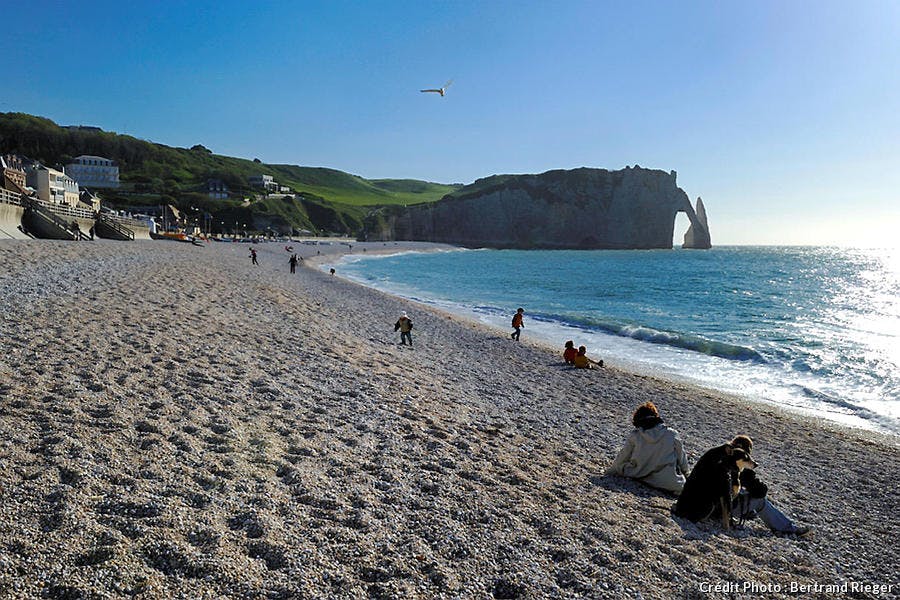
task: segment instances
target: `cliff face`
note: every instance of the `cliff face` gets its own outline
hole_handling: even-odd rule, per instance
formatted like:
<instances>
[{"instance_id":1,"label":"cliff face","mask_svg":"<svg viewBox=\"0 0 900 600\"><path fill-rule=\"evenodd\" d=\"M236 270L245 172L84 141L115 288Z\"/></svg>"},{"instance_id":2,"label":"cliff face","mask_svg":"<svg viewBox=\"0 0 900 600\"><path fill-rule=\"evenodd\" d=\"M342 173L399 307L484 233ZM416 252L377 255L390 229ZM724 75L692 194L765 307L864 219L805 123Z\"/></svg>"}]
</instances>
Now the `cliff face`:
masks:
<instances>
[{"instance_id":1,"label":"cliff face","mask_svg":"<svg viewBox=\"0 0 900 600\"><path fill-rule=\"evenodd\" d=\"M676 212L687 212L693 226L690 246L685 239L685 247L709 248L708 228L697 217L686 194L677 186L674 172L629 167L617 171L594 169L556 170L537 175L493 176L464 187L435 203L382 209L366 218L366 236L371 241L406 240L442 242L474 247L518 248L620 249L671 248Z\"/></svg>"}]
</instances>

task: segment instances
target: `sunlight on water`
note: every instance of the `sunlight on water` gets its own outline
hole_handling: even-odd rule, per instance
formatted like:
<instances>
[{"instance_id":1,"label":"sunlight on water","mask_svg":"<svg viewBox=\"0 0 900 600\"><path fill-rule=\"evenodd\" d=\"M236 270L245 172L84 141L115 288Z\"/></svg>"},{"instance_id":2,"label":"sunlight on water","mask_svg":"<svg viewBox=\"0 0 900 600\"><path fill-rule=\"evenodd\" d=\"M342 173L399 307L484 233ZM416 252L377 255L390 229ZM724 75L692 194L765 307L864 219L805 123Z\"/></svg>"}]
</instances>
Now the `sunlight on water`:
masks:
<instances>
[{"instance_id":1,"label":"sunlight on water","mask_svg":"<svg viewBox=\"0 0 900 600\"><path fill-rule=\"evenodd\" d=\"M702 251L463 251L352 259L340 271L365 284L427 302L501 328L507 327L511 309L525 305L529 321L528 334L560 346L565 339L575 339L603 358L666 377L682 378L713 388L817 413L848 424L900 432L900 251L826 248L731 247Z\"/></svg>"}]
</instances>

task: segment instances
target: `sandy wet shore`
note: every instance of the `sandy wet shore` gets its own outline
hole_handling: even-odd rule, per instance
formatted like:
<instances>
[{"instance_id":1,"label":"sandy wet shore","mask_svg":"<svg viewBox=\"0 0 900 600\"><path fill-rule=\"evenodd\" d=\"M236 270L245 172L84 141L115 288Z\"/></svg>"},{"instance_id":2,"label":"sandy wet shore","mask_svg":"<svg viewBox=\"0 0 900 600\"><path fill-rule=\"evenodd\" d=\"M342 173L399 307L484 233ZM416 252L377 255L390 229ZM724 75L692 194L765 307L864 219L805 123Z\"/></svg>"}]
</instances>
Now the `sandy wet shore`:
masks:
<instances>
[{"instance_id":1,"label":"sandy wet shore","mask_svg":"<svg viewBox=\"0 0 900 600\"><path fill-rule=\"evenodd\" d=\"M794 597L789 585L894 584L891 593L860 592L853 597L900 597L896 488L898 439L857 431L614 369L590 372L568 370L543 347L509 340L507 335L399 300L306 267L291 276L283 244L260 244L260 266L250 266L247 245L25 241L0 244L0 597L143 598L382 598L707 597L704 586L749 582L783 588L731 597ZM624 479L599 477L625 439L632 408L647 399L657 403L668 423L680 432L691 459L741 431L755 438L754 454L774 499L815 532L802 540L772 536L757 520L734 533L675 520L668 513L674 499ZM403 309L414 319L415 349L400 346L392 326ZM839 597L815 590L798 597ZM309 257L317 247L293 245Z\"/></svg>"}]
</instances>

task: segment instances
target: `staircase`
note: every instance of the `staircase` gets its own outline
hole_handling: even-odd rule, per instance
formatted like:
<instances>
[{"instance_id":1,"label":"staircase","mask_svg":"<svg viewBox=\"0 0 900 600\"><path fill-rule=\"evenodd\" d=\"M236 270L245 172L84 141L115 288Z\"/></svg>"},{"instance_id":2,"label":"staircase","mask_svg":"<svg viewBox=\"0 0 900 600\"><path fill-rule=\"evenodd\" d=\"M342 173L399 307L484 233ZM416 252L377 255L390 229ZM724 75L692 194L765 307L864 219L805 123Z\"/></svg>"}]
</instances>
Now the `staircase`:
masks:
<instances>
[{"instance_id":1,"label":"staircase","mask_svg":"<svg viewBox=\"0 0 900 600\"><path fill-rule=\"evenodd\" d=\"M103 238L124 241L132 241L136 238L134 232L120 223L106 215L101 213L98 216L95 226L95 230L99 236Z\"/></svg>"},{"instance_id":2,"label":"staircase","mask_svg":"<svg viewBox=\"0 0 900 600\"><path fill-rule=\"evenodd\" d=\"M30 235L44 239L73 240L87 240L91 238L78 229L71 226L72 222L64 219L39 202L30 198L22 197L22 203L25 208L25 213L22 220L24 228Z\"/></svg>"}]
</instances>

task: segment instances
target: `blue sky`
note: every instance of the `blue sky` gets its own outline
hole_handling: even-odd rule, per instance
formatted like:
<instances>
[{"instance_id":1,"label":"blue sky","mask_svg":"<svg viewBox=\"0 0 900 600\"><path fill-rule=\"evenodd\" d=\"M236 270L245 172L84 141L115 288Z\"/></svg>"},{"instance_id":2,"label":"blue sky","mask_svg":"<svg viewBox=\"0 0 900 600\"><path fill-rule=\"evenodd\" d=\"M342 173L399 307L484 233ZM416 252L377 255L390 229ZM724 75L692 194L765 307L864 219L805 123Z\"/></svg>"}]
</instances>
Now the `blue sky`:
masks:
<instances>
[{"instance_id":1,"label":"blue sky","mask_svg":"<svg viewBox=\"0 0 900 600\"><path fill-rule=\"evenodd\" d=\"M0 109L46 116L62 124L88 124L175 146L205 145L217 153L273 162L332 167L371 178L391 177L467 183L494 173L534 173L556 168L641 166L678 171L678 182L691 198L704 197L715 244L781 244L897 245L900 203L900 3L889 1L839 2L395 2L162 2L20 3L10 13L17 22L0 37L6 75ZM440 85L454 79L445 98L417 90Z\"/></svg>"}]
</instances>

